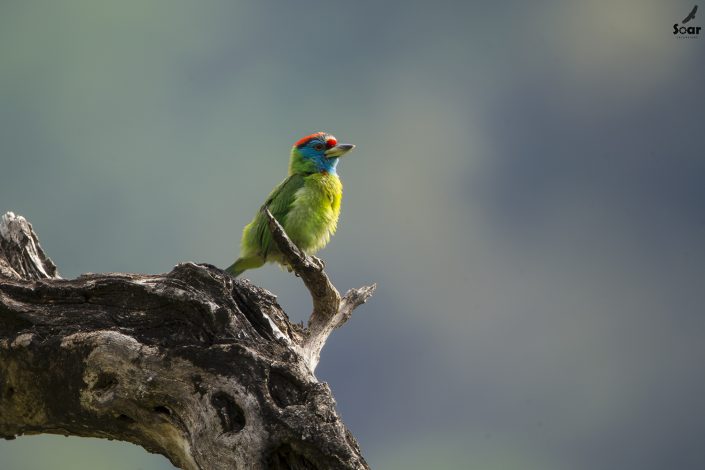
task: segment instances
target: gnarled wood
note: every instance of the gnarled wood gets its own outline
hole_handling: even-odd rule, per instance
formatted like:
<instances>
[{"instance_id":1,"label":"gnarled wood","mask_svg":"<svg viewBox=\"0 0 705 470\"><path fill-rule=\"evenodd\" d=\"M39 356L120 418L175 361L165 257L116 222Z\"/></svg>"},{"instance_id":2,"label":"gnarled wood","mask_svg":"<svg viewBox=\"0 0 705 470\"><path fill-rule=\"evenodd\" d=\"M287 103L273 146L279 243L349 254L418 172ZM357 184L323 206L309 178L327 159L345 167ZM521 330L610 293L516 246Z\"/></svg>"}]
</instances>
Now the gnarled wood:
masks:
<instances>
[{"instance_id":1,"label":"gnarled wood","mask_svg":"<svg viewBox=\"0 0 705 470\"><path fill-rule=\"evenodd\" d=\"M282 227L266 206L261 209L267 218L274 240L292 268L302 279L311 294L313 302L313 310L309 320L302 346L302 353L311 370L315 370L320 358L320 353L332 331L341 326L350 318L354 309L363 304L371 297L376 288L376 284L350 290L341 298L340 294L324 271L324 264L320 259L307 255L296 246L288 237Z\"/></svg>"},{"instance_id":2,"label":"gnarled wood","mask_svg":"<svg viewBox=\"0 0 705 470\"><path fill-rule=\"evenodd\" d=\"M115 274L88 274L73 280L61 280L27 221L8 212L0 224L0 436L8 438L24 434L52 433L109 438L132 442L166 457L182 469L368 469L356 442L337 415L329 386L316 380L306 349L311 333L291 323L272 295L246 280L233 279L215 266L183 263L164 275ZM344 299L336 312L342 319L331 323L332 328L345 321L358 301Z\"/></svg>"}]
</instances>

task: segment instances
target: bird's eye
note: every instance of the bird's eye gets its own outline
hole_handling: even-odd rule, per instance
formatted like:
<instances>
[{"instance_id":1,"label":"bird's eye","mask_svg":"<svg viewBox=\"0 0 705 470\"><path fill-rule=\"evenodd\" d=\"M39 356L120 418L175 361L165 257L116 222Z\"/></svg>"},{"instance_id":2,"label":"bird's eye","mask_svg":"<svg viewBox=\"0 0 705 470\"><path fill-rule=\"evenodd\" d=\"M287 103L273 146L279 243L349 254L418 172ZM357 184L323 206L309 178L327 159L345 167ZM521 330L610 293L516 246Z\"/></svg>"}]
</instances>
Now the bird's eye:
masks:
<instances>
[{"instance_id":1,"label":"bird's eye","mask_svg":"<svg viewBox=\"0 0 705 470\"><path fill-rule=\"evenodd\" d=\"M320 143L315 143L313 147L316 151L321 151L325 148L324 144Z\"/></svg>"}]
</instances>

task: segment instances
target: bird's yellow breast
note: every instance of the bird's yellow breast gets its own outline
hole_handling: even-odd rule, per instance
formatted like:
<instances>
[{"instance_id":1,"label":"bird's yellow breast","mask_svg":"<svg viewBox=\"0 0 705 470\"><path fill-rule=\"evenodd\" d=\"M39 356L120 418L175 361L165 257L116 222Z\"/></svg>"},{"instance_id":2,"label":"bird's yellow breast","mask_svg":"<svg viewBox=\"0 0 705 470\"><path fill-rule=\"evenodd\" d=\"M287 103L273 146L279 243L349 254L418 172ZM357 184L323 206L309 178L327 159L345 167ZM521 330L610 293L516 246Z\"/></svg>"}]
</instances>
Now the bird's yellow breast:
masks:
<instances>
[{"instance_id":1,"label":"bird's yellow breast","mask_svg":"<svg viewBox=\"0 0 705 470\"><path fill-rule=\"evenodd\" d=\"M342 196L342 184L337 175L325 173L315 173L306 177L304 184L295 194L290 210L287 215L283 225L287 233L294 243L308 253L313 253L324 247L335 232L340 211Z\"/></svg>"}]
</instances>

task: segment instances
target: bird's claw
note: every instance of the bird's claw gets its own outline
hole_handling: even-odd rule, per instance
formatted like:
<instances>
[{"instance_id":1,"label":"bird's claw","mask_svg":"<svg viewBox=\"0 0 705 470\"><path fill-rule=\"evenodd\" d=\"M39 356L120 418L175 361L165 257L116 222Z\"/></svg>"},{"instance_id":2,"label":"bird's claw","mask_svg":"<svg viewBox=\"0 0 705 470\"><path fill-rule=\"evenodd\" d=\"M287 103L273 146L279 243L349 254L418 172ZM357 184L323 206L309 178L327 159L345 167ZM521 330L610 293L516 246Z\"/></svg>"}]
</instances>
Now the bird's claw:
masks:
<instances>
[{"instance_id":1,"label":"bird's claw","mask_svg":"<svg viewBox=\"0 0 705 470\"><path fill-rule=\"evenodd\" d=\"M315 256L310 256L311 259L316 268L321 271L325 268L325 263L322 259Z\"/></svg>"}]
</instances>

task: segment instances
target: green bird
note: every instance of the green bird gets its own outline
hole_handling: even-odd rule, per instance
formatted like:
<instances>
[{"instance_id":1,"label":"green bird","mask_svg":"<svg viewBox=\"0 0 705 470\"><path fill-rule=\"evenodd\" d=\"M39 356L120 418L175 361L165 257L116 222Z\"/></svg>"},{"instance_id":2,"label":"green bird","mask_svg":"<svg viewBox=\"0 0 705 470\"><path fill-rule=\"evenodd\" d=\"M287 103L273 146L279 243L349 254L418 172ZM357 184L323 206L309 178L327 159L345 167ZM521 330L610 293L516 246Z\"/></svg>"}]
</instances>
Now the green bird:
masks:
<instances>
[{"instance_id":1,"label":"green bird","mask_svg":"<svg viewBox=\"0 0 705 470\"><path fill-rule=\"evenodd\" d=\"M295 143L291 150L288 177L273 190L264 203L282 226L290 239L307 254L312 254L324 247L335 232L339 216L342 197L342 184L336 172L336 167L340 158L355 147L350 144L339 144L334 136L324 132L317 132L301 139ZM241 241L239 258L225 270L236 277L246 270L257 268L268 262L275 262L287 267L286 261L273 240L264 214L258 211L252 221L244 227Z\"/></svg>"}]
</instances>

